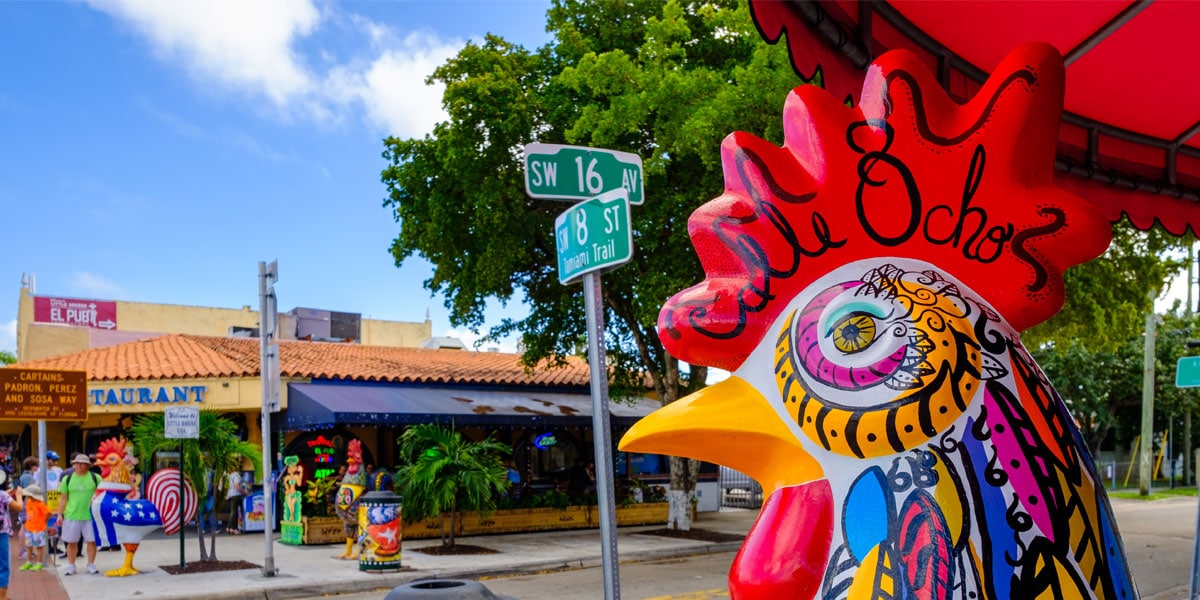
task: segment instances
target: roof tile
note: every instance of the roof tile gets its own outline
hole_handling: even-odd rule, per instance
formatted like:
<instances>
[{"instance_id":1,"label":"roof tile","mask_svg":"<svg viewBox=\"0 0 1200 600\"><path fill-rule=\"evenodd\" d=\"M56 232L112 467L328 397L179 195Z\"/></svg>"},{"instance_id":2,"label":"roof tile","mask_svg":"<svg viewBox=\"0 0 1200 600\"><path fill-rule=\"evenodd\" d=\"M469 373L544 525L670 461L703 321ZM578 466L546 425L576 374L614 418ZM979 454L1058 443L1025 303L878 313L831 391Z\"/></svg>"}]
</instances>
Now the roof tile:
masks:
<instances>
[{"instance_id":1,"label":"roof tile","mask_svg":"<svg viewBox=\"0 0 1200 600\"><path fill-rule=\"evenodd\" d=\"M571 356L563 367L550 367L547 362L528 372L517 354L388 347L328 342L279 341L281 374L285 377L411 383L452 383L459 385L585 386L589 385L589 369L586 360ZM173 334L48 358L18 363L14 367L54 370L84 370L91 381L147 380L223 377L250 377L258 375L260 347L258 339Z\"/></svg>"}]
</instances>

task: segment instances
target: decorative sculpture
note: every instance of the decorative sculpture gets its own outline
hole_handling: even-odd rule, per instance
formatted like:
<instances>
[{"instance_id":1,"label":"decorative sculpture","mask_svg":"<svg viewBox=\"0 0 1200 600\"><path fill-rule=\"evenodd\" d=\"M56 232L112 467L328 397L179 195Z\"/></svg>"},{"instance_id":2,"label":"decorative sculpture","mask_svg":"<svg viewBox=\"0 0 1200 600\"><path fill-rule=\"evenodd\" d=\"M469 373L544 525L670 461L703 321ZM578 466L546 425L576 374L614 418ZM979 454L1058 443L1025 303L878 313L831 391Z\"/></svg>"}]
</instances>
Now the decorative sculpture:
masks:
<instances>
[{"instance_id":1,"label":"decorative sculpture","mask_svg":"<svg viewBox=\"0 0 1200 600\"><path fill-rule=\"evenodd\" d=\"M868 70L860 106L852 109L819 88L804 85L790 93L784 108L785 143L782 148L745 133L733 133L722 145L727 190L691 215L688 229L708 278L669 300L659 316L659 336L669 352L682 361L732 370L728 380L666 406L638 423L622 440L622 450L682 455L724 464L756 477L768 497L729 574L733 599L958 598L976 600L1019 598L1134 598L1136 592L1108 501L1090 456L1063 402L1021 343L1018 332L1052 316L1063 304L1062 270L1100 255L1110 241L1111 229L1087 204L1053 185L1054 150L1064 88L1062 58L1047 44L1028 44L1008 55L967 105L953 103L914 54L884 53Z\"/></svg>"},{"instance_id":2,"label":"decorative sculpture","mask_svg":"<svg viewBox=\"0 0 1200 600\"><path fill-rule=\"evenodd\" d=\"M358 538L358 508L359 500L366 486L366 474L362 467L361 441L356 439L350 441L347 446L347 457L346 464L347 468L335 497L335 506L337 514L343 521L346 538L346 545L344 553L336 558L348 560L356 560L358 556L356 551Z\"/></svg>"},{"instance_id":3,"label":"decorative sculpture","mask_svg":"<svg viewBox=\"0 0 1200 600\"><path fill-rule=\"evenodd\" d=\"M299 461L299 456L284 456L284 470L279 479L280 495L282 499L281 532L281 543L297 545L303 544L302 499L302 494L299 489L303 482L304 476L304 470Z\"/></svg>"},{"instance_id":4,"label":"decorative sculpture","mask_svg":"<svg viewBox=\"0 0 1200 600\"><path fill-rule=\"evenodd\" d=\"M106 576L128 576L140 573L133 566L133 560L143 536L164 524L159 506L173 506L177 515L178 497L172 502L170 485L161 485L152 477L147 489L148 500L137 498L137 492L133 485L136 480L135 467L137 460L129 451L124 438L112 438L100 443L96 463L100 466L102 479L91 505L95 538L99 546L122 545L126 552L122 567L105 572ZM185 508L196 506L195 491L189 487L184 493Z\"/></svg>"}]
</instances>

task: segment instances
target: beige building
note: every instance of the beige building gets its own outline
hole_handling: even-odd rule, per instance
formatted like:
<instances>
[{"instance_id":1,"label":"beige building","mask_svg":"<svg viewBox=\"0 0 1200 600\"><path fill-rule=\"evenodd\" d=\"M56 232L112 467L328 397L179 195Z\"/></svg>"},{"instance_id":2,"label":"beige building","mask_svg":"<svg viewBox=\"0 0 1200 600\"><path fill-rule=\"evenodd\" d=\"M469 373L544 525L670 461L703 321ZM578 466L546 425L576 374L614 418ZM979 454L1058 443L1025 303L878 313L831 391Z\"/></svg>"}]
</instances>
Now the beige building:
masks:
<instances>
[{"instance_id":1,"label":"beige building","mask_svg":"<svg viewBox=\"0 0 1200 600\"><path fill-rule=\"evenodd\" d=\"M209 336L256 337L259 326L259 312L248 305L235 309L59 297L33 294L28 287L21 287L17 323L17 359L22 362L118 344L170 333ZM371 346L416 348L432 338L432 326L428 318L422 323L362 319L359 314L307 308L295 308L280 315L278 339L351 342Z\"/></svg>"}]
</instances>

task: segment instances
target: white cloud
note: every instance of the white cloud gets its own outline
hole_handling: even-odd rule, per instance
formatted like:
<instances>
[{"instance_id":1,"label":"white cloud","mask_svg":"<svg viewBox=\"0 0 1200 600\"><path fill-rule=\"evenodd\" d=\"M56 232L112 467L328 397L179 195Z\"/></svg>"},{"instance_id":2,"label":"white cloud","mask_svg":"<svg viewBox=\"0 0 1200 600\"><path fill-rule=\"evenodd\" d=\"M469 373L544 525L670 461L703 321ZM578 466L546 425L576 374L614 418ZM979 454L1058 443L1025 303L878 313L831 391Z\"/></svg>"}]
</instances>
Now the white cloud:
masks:
<instances>
[{"instance_id":1,"label":"white cloud","mask_svg":"<svg viewBox=\"0 0 1200 600\"><path fill-rule=\"evenodd\" d=\"M16 354L16 338L17 320L14 319L0 325L0 351L5 351Z\"/></svg>"},{"instance_id":2,"label":"white cloud","mask_svg":"<svg viewBox=\"0 0 1200 600\"><path fill-rule=\"evenodd\" d=\"M68 283L68 288L71 294L87 298L106 299L121 299L128 296L121 286L98 275L85 272L75 272Z\"/></svg>"},{"instance_id":3,"label":"white cloud","mask_svg":"<svg viewBox=\"0 0 1200 600\"><path fill-rule=\"evenodd\" d=\"M149 40L158 52L183 63L197 78L264 94L280 107L312 91L312 81L293 46L296 37L310 34L318 24L319 12L310 1L262 0L247 2L232 0L180 1L165 2L158 0L90 0L92 6L126 22Z\"/></svg>"},{"instance_id":4,"label":"white cloud","mask_svg":"<svg viewBox=\"0 0 1200 600\"><path fill-rule=\"evenodd\" d=\"M311 0L258 0L250 3L236 0L181 1L141 0L89 0L91 6L125 23L149 41L161 61L179 65L207 89L226 90L254 97L265 97L280 115L290 118L298 116L322 124L343 122L347 115L359 112L372 129L403 137L419 137L432 130L433 124L447 117L441 108L442 87L425 85L425 78L463 46L462 40L445 41L430 33L414 33L400 38L389 27L358 15L340 13L347 5L323 5L319 10ZM318 46L328 36L313 37L322 24L331 28L346 27L354 30L350 38L362 40L362 48L330 48ZM178 128L187 123L168 123Z\"/></svg>"},{"instance_id":5,"label":"white cloud","mask_svg":"<svg viewBox=\"0 0 1200 600\"><path fill-rule=\"evenodd\" d=\"M437 67L456 54L462 43L446 43L426 34L412 34L405 38L398 47L386 49L364 69L343 68L332 73L329 82L332 95L344 101L356 100L361 103L370 122L385 129L388 134L403 137L419 137L431 131L434 124L447 118L441 106L444 85L426 85L425 80Z\"/></svg>"}]
</instances>

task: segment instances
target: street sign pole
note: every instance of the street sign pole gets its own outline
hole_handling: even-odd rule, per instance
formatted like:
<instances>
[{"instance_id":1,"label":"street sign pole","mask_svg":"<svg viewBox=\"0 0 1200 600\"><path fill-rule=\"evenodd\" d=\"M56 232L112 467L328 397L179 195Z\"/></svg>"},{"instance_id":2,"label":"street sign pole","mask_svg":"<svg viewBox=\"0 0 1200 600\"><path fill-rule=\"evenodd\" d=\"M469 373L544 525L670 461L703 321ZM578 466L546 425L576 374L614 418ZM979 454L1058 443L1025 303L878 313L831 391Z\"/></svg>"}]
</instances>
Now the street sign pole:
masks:
<instances>
[{"instance_id":1,"label":"street sign pole","mask_svg":"<svg viewBox=\"0 0 1200 600\"><path fill-rule=\"evenodd\" d=\"M262 387L261 429L262 449L264 514L265 528L264 541L265 547L264 562L261 570L263 577L273 577L278 573L274 563L273 548L274 493L272 478L273 469L270 420L272 412L279 410L278 395L279 364L278 359L279 346L276 339L277 311L277 301L273 287L278 278L277 260L267 263L259 261L258 265L260 302L260 376Z\"/></svg>"},{"instance_id":2,"label":"street sign pole","mask_svg":"<svg viewBox=\"0 0 1200 600\"><path fill-rule=\"evenodd\" d=\"M615 495L613 489L613 472L607 372L603 341L604 337L604 319L601 282L598 272L592 271L583 275L591 391L593 410L593 430L594 462L599 513L605 596L606 600L620 600L620 588L617 555L617 539L615 521Z\"/></svg>"},{"instance_id":3,"label":"street sign pole","mask_svg":"<svg viewBox=\"0 0 1200 600\"><path fill-rule=\"evenodd\" d=\"M574 283L582 276L585 307L593 417L593 452L601 537L605 600L620 600L615 509L614 478L604 333L605 329L600 273L630 261L633 248L629 205L644 202L642 162L638 155L606 149L535 143L524 148L526 193L531 197L580 201L556 217L554 230L559 279L562 284Z\"/></svg>"}]
</instances>

